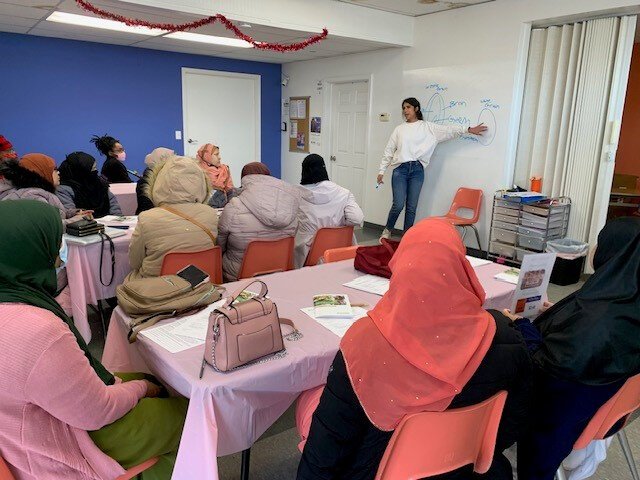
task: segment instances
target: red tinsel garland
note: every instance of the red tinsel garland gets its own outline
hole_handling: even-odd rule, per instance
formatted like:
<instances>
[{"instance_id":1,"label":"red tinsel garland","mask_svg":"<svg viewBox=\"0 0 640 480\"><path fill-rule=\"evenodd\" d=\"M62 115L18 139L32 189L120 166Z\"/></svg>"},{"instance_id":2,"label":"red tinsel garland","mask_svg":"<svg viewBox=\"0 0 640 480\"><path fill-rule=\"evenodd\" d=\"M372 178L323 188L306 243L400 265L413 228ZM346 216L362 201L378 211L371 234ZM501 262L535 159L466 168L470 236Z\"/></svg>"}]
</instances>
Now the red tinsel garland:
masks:
<instances>
[{"instance_id":1,"label":"red tinsel garland","mask_svg":"<svg viewBox=\"0 0 640 480\"><path fill-rule=\"evenodd\" d=\"M123 23L129 26L140 26L155 29L167 30L171 32L192 30L219 21L238 38L243 40L251 44L258 49L285 52L299 51L326 38L328 34L328 30L324 28L321 34L315 35L301 42L290 44L284 44L263 42L257 41L252 37L244 33L222 14L218 14L195 21L182 24L160 23L151 22L127 17L103 10L93 5L88 0L75 0L79 7L100 17L103 18Z\"/></svg>"}]
</instances>

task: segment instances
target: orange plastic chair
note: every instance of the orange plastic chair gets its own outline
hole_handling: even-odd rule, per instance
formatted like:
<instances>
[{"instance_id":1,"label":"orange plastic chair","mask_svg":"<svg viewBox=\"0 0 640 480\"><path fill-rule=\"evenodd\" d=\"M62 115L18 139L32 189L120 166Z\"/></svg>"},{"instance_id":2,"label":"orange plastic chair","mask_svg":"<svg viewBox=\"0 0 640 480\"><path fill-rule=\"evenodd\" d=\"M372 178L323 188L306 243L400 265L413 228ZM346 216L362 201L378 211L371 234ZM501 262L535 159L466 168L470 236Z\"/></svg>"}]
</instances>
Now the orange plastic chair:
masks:
<instances>
[{"instance_id":1,"label":"orange plastic chair","mask_svg":"<svg viewBox=\"0 0 640 480\"><path fill-rule=\"evenodd\" d=\"M478 246L481 251L482 249L479 233L475 225L478 221L482 202L483 194L482 190L461 187L457 190L448 213L443 218L447 220L455 226L462 227L463 230L462 237L463 241L468 227L474 230ZM459 217L458 213L460 209L468 209L473 211L473 215L471 218Z\"/></svg>"},{"instance_id":2,"label":"orange plastic chair","mask_svg":"<svg viewBox=\"0 0 640 480\"><path fill-rule=\"evenodd\" d=\"M150 468L157 463L158 459L156 456L146 461L127 470L123 475L119 476L116 480L131 480L144 471ZM9 469L4 459L0 456L0 480L15 480L15 478Z\"/></svg>"},{"instance_id":3,"label":"orange plastic chair","mask_svg":"<svg viewBox=\"0 0 640 480\"><path fill-rule=\"evenodd\" d=\"M406 416L395 430L378 469L376 480L413 480L449 472L466 465L473 464L475 473L486 473L492 464L498 428L507 395L507 391L501 391L492 397L476 405L468 407L437 412L425 412Z\"/></svg>"},{"instance_id":4,"label":"orange plastic chair","mask_svg":"<svg viewBox=\"0 0 640 480\"><path fill-rule=\"evenodd\" d=\"M351 246L353 243L353 236L354 226L344 226L342 227L329 227L321 228L317 231L305 262L305 266L316 266L327 250L343 247Z\"/></svg>"},{"instance_id":5,"label":"orange plastic chair","mask_svg":"<svg viewBox=\"0 0 640 480\"><path fill-rule=\"evenodd\" d=\"M8 466L2 457L1 455L0 457L0 480L15 480L13 475L9 469Z\"/></svg>"},{"instance_id":6,"label":"orange plastic chair","mask_svg":"<svg viewBox=\"0 0 640 480\"><path fill-rule=\"evenodd\" d=\"M164 256L161 271L161 275L167 275L176 273L183 268L191 264L199 268L209 274L210 281L216 284L220 284L223 282L222 273L222 253L219 245L205 250L192 252L169 252Z\"/></svg>"},{"instance_id":7,"label":"orange plastic chair","mask_svg":"<svg viewBox=\"0 0 640 480\"><path fill-rule=\"evenodd\" d=\"M291 270L293 269L293 262L295 237L287 237L275 240L258 240L250 242L245 252L239 274L238 279L250 278L255 276Z\"/></svg>"},{"instance_id":8,"label":"orange plastic chair","mask_svg":"<svg viewBox=\"0 0 640 480\"><path fill-rule=\"evenodd\" d=\"M354 259L356 255L356 250L360 247L357 245L352 246L337 248L326 250L323 256L325 263L329 263L336 262L344 260Z\"/></svg>"},{"instance_id":9,"label":"orange plastic chair","mask_svg":"<svg viewBox=\"0 0 640 480\"><path fill-rule=\"evenodd\" d=\"M574 450L584 449L593 440L600 440L604 439L613 426L617 424L621 419L627 419L632 413L640 408L640 374L628 379L618 392L598 410L574 445ZM615 435L619 440L633 479L638 480L640 477L623 426ZM561 466L557 473L558 480L565 480L566 476Z\"/></svg>"},{"instance_id":10,"label":"orange plastic chair","mask_svg":"<svg viewBox=\"0 0 640 480\"><path fill-rule=\"evenodd\" d=\"M116 480L131 480L135 478L139 474L150 468L156 464L158 460L157 456L149 459L144 462L129 469L123 475L119 476Z\"/></svg>"}]
</instances>

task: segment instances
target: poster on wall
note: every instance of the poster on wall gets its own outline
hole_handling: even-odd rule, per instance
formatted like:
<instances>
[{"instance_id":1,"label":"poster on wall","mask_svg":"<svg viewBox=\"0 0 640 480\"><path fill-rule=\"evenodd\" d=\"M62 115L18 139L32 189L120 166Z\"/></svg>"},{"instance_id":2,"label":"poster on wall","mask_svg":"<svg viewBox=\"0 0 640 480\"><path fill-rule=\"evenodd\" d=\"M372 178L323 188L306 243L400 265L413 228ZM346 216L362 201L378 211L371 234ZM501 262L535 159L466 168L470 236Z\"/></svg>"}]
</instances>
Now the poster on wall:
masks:
<instances>
[{"instance_id":1,"label":"poster on wall","mask_svg":"<svg viewBox=\"0 0 640 480\"><path fill-rule=\"evenodd\" d=\"M320 134L321 132L321 117L312 117L310 126L311 132L312 133Z\"/></svg>"},{"instance_id":2,"label":"poster on wall","mask_svg":"<svg viewBox=\"0 0 640 480\"><path fill-rule=\"evenodd\" d=\"M305 150L306 146L305 139L305 134L300 132L297 135L296 148L300 150Z\"/></svg>"},{"instance_id":3,"label":"poster on wall","mask_svg":"<svg viewBox=\"0 0 640 480\"><path fill-rule=\"evenodd\" d=\"M290 138L297 138L298 130L298 126L297 121L291 121L290 136Z\"/></svg>"},{"instance_id":4,"label":"poster on wall","mask_svg":"<svg viewBox=\"0 0 640 480\"><path fill-rule=\"evenodd\" d=\"M307 118L306 107L306 99L291 99L289 105L289 115L291 119L303 119Z\"/></svg>"},{"instance_id":5,"label":"poster on wall","mask_svg":"<svg viewBox=\"0 0 640 480\"><path fill-rule=\"evenodd\" d=\"M312 117L310 124L310 145L317 147L321 147L321 117Z\"/></svg>"}]
</instances>

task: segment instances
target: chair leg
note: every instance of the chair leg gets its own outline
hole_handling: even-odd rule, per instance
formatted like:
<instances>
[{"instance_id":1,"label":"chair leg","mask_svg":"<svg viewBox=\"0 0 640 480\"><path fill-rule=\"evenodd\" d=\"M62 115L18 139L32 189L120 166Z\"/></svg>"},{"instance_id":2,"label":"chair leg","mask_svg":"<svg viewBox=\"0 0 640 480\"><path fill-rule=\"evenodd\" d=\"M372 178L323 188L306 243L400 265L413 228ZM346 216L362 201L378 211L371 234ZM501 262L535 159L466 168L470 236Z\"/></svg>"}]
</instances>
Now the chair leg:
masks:
<instances>
[{"instance_id":1,"label":"chair leg","mask_svg":"<svg viewBox=\"0 0 640 480\"><path fill-rule=\"evenodd\" d=\"M562 466L561 465L557 471L556 475L556 479L558 480L567 480L565 471L564 470Z\"/></svg>"},{"instance_id":2,"label":"chair leg","mask_svg":"<svg viewBox=\"0 0 640 480\"><path fill-rule=\"evenodd\" d=\"M463 225L461 226L462 230L461 238L464 244L465 235L466 237L467 230L465 225Z\"/></svg>"},{"instance_id":3,"label":"chair leg","mask_svg":"<svg viewBox=\"0 0 640 480\"><path fill-rule=\"evenodd\" d=\"M241 471L241 480L249 480L250 455L250 448L243 451L242 450Z\"/></svg>"},{"instance_id":4,"label":"chair leg","mask_svg":"<svg viewBox=\"0 0 640 480\"><path fill-rule=\"evenodd\" d=\"M98 310L101 321L103 333L105 341L106 341L107 331L106 321L104 309L101 303L101 300L98 300L97 303Z\"/></svg>"},{"instance_id":5,"label":"chair leg","mask_svg":"<svg viewBox=\"0 0 640 480\"><path fill-rule=\"evenodd\" d=\"M627 437L623 428L616 435L621 445L623 453L628 464L633 480L640 480L640 478Z\"/></svg>"},{"instance_id":6,"label":"chair leg","mask_svg":"<svg viewBox=\"0 0 640 480\"><path fill-rule=\"evenodd\" d=\"M479 233L475 225L474 226L473 224L469 226L474 230L478 246L479 250L482 251L483 251L481 244Z\"/></svg>"}]
</instances>

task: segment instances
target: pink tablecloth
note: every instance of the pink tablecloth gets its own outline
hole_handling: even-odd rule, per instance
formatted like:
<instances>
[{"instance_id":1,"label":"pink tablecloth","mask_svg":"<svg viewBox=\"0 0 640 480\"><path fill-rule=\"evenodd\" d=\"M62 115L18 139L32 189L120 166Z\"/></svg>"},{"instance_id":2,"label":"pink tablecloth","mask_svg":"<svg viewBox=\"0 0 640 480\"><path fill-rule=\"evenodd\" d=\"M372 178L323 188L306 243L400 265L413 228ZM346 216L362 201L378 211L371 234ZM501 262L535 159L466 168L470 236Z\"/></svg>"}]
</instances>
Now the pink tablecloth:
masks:
<instances>
[{"instance_id":1,"label":"pink tablecloth","mask_svg":"<svg viewBox=\"0 0 640 480\"><path fill-rule=\"evenodd\" d=\"M116 197L124 215L129 216L135 215L137 208L137 202L136 189L137 183L122 183L110 184L109 189Z\"/></svg>"},{"instance_id":2,"label":"pink tablecloth","mask_svg":"<svg viewBox=\"0 0 640 480\"><path fill-rule=\"evenodd\" d=\"M91 341L91 332L88 321L87 310L87 304L97 305L98 300L114 297L117 286L121 284L130 271L128 251L134 228L130 228L125 235L113 239L115 250L115 268L113 280L109 286L102 286L100 278L100 254L102 247L101 242L88 245L68 245L68 255L66 266L73 319L78 330L87 343ZM103 253L102 278L107 284L111 278L111 257L109 243L105 241Z\"/></svg>"},{"instance_id":3,"label":"pink tablecloth","mask_svg":"<svg viewBox=\"0 0 640 480\"><path fill-rule=\"evenodd\" d=\"M111 371L146 371L154 374L172 389L189 398L190 403L172 480L191 479L218 480L216 457L238 452L250 447L268 427L272 425L293 402L299 393L324 383L330 366L338 349L339 338L299 310L310 305L312 296L319 293L347 293L353 303L366 303L373 307L381 297L341 286L361 274L354 270L352 260L307 268L263 277L269 288L269 296L278 306L279 314L294 321L305 337L296 342L286 342L286 356L225 374L217 373L208 366L202 379L198 377L204 346L196 347L173 355L142 336L134 345L127 344L124 314L118 308L114 312L107 337L102 362ZM507 269L494 263L475 269L487 293L487 308L508 308L515 286L494 280L493 275ZM227 285L228 291L234 290L240 282Z\"/></svg>"}]
</instances>

